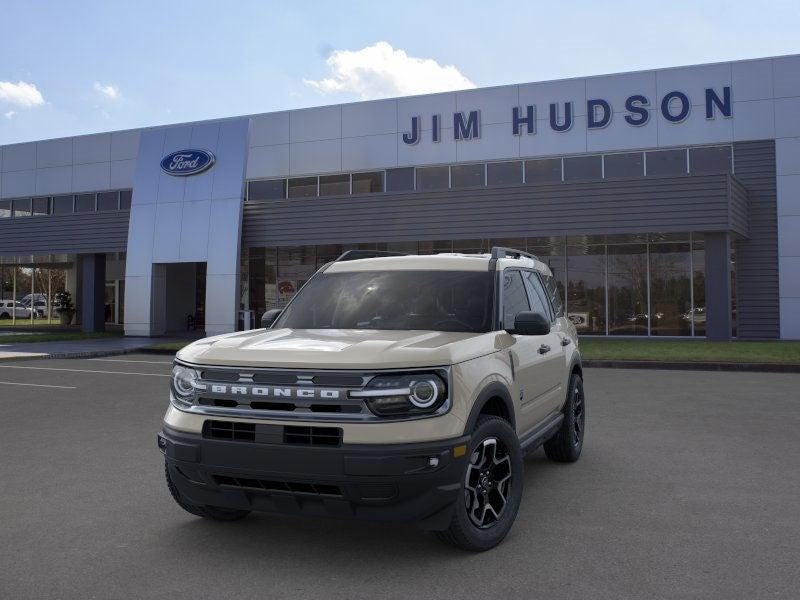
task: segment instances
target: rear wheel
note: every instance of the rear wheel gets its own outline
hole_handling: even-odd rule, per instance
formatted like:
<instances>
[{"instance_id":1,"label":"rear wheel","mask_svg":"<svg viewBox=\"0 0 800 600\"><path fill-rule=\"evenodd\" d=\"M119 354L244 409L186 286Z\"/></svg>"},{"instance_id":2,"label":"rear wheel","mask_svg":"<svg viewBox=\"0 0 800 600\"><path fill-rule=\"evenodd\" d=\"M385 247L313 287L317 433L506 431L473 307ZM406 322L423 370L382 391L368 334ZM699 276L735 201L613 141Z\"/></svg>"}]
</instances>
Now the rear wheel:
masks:
<instances>
[{"instance_id":1,"label":"rear wheel","mask_svg":"<svg viewBox=\"0 0 800 600\"><path fill-rule=\"evenodd\" d=\"M247 510L231 509L209 506L200 506L189 503L183 498L170 477L168 466L165 463L165 476L168 488L173 498L178 505L186 511L197 516L214 520L225 521L233 521L241 519L247 516L251 512Z\"/></svg>"},{"instance_id":2,"label":"rear wheel","mask_svg":"<svg viewBox=\"0 0 800 600\"><path fill-rule=\"evenodd\" d=\"M574 372L571 377L566 401L563 411L564 417L557 433L544 444L544 450L547 457L551 460L558 462L576 462L580 456L584 439L585 427L585 398L582 377Z\"/></svg>"},{"instance_id":3,"label":"rear wheel","mask_svg":"<svg viewBox=\"0 0 800 600\"><path fill-rule=\"evenodd\" d=\"M448 529L437 533L439 538L457 547L471 551L485 551L499 544L504 538L513 525L521 500L523 488L523 463L522 454L516 434L509 423L497 417L486 416L479 419L470 443L470 458L465 471L462 490L464 495L456 503L453 518Z\"/></svg>"}]
</instances>

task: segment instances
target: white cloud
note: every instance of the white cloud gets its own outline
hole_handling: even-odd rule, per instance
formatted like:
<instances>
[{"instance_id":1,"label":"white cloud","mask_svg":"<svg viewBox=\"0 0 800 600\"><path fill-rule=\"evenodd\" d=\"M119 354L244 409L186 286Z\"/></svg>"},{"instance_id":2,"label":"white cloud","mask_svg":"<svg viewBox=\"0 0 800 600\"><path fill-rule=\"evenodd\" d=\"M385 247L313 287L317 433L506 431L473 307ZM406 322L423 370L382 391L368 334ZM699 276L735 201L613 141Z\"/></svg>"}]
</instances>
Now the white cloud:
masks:
<instances>
[{"instance_id":1,"label":"white cloud","mask_svg":"<svg viewBox=\"0 0 800 600\"><path fill-rule=\"evenodd\" d=\"M318 80L303 79L305 83L324 94L343 92L351 92L363 99L367 99L438 92L477 87L453 65L441 65L434 59L410 57L404 50L395 49L387 42L381 41L357 51L343 50L334 50L326 60L331 76Z\"/></svg>"},{"instance_id":2,"label":"white cloud","mask_svg":"<svg viewBox=\"0 0 800 600\"><path fill-rule=\"evenodd\" d=\"M5 118L10 120L11 119L17 114L16 111L10 110L12 111L5 112L4 115Z\"/></svg>"},{"instance_id":3,"label":"white cloud","mask_svg":"<svg viewBox=\"0 0 800 600\"><path fill-rule=\"evenodd\" d=\"M109 100L117 100L121 98L121 94L119 88L111 84L104 85L99 82L94 82L93 89Z\"/></svg>"},{"instance_id":4,"label":"white cloud","mask_svg":"<svg viewBox=\"0 0 800 600\"><path fill-rule=\"evenodd\" d=\"M23 107L31 107L44 104L44 100L42 95L36 87L36 85L22 81L15 83L8 81L0 81L0 100L5 102Z\"/></svg>"}]
</instances>

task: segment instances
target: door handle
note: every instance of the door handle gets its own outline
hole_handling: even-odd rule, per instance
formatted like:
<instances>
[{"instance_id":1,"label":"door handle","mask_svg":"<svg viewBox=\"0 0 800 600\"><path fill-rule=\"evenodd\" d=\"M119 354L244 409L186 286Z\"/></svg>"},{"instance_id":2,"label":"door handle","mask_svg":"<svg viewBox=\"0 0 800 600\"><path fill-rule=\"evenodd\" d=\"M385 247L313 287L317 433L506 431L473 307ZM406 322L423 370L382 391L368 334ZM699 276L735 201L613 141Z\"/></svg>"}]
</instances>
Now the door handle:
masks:
<instances>
[{"instance_id":1,"label":"door handle","mask_svg":"<svg viewBox=\"0 0 800 600\"><path fill-rule=\"evenodd\" d=\"M561 346L567 346L571 343L571 339L568 337L564 337L562 338L561 339Z\"/></svg>"},{"instance_id":2,"label":"door handle","mask_svg":"<svg viewBox=\"0 0 800 600\"><path fill-rule=\"evenodd\" d=\"M548 353L551 349L549 345L543 344L538 348L538 353L540 354L544 354Z\"/></svg>"}]
</instances>

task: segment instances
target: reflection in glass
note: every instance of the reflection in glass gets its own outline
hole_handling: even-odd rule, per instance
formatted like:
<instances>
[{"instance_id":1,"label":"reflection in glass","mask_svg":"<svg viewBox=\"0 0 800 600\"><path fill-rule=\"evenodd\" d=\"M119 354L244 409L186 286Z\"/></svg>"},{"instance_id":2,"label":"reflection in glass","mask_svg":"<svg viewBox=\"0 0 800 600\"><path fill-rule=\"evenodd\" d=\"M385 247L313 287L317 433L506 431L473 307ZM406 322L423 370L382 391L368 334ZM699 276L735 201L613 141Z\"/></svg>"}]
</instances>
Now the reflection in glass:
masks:
<instances>
[{"instance_id":1,"label":"reflection in glass","mask_svg":"<svg viewBox=\"0 0 800 600\"><path fill-rule=\"evenodd\" d=\"M13 200L13 213L15 218L31 216L32 212L31 198L26 198L24 199L17 199Z\"/></svg>"},{"instance_id":2,"label":"reflection in glass","mask_svg":"<svg viewBox=\"0 0 800 600\"><path fill-rule=\"evenodd\" d=\"M92 212L96 210L96 198L95 194L79 194L75 196L75 213L86 212Z\"/></svg>"},{"instance_id":3,"label":"reflection in glass","mask_svg":"<svg viewBox=\"0 0 800 600\"><path fill-rule=\"evenodd\" d=\"M99 211L115 211L119 209L119 196L118 192L104 192L97 195L97 207Z\"/></svg>"},{"instance_id":4,"label":"reflection in glass","mask_svg":"<svg viewBox=\"0 0 800 600\"><path fill-rule=\"evenodd\" d=\"M346 195L350 193L350 178L349 174L339 174L337 175L320 176L319 183L319 195L323 196Z\"/></svg>"},{"instance_id":5,"label":"reflection in glass","mask_svg":"<svg viewBox=\"0 0 800 600\"><path fill-rule=\"evenodd\" d=\"M414 241L410 242L390 242L386 243L385 250L395 252L400 252L408 254L418 254L418 249L417 242Z\"/></svg>"},{"instance_id":6,"label":"reflection in glass","mask_svg":"<svg viewBox=\"0 0 800 600\"><path fill-rule=\"evenodd\" d=\"M644 173L644 161L642 152L637 152L633 153L628 153L606 154L604 157L604 178L635 177L641 177Z\"/></svg>"},{"instance_id":7,"label":"reflection in glass","mask_svg":"<svg viewBox=\"0 0 800 600\"><path fill-rule=\"evenodd\" d=\"M476 163L478 164L459 165L455 165L451 167L452 188L476 187L480 187L485 185L486 168L484 163Z\"/></svg>"},{"instance_id":8,"label":"reflection in glass","mask_svg":"<svg viewBox=\"0 0 800 600\"><path fill-rule=\"evenodd\" d=\"M606 265L605 246L568 246L567 271L568 280L567 289L567 304L568 316L574 323L579 333L605 334L606 330L605 307L605 287Z\"/></svg>"},{"instance_id":9,"label":"reflection in glass","mask_svg":"<svg viewBox=\"0 0 800 600\"><path fill-rule=\"evenodd\" d=\"M566 297L566 264L564 252L565 252L565 238L562 236L554 236L552 237L547 237L527 238L527 251L535 255L546 264L548 265L552 272L557 285L559 294L562 299Z\"/></svg>"},{"instance_id":10,"label":"reflection in glass","mask_svg":"<svg viewBox=\"0 0 800 600\"><path fill-rule=\"evenodd\" d=\"M383 192L383 172L367 172L363 173L352 173L352 193L355 194Z\"/></svg>"},{"instance_id":11,"label":"reflection in glass","mask_svg":"<svg viewBox=\"0 0 800 600\"><path fill-rule=\"evenodd\" d=\"M299 288L317 269L351 249L385 250L413 254L430 254L446 252L486 253L493 245L526 250L550 266L560 296L566 300L566 312L581 334L618 335L691 336L694 321L694 335L700 337L706 334L705 255L702 234L692 233L691 253L688 233L665 234L589 236L548 236L544 237L378 242L273 248L249 248L243 268L242 294L246 295L257 320L268 309L284 306ZM733 284L735 293L735 256L732 256Z\"/></svg>"},{"instance_id":12,"label":"reflection in glass","mask_svg":"<svg viewBox=\"0 0 800 600\"><path fill-rule=\"evenodd\" d=\"M132 194L132 190L120 190L120 210L130 210L131 206Z\"/></svg>"},{"instance_id":13,"label":"reflection in glass","mask_svg":"<svg viewBox=\"0 0 800 600\"><path fill-rule=\"evenodd\" d=\"M402 168L388 169L386 173L387 178L386 187L387 191L394 192L411 191L415 189L414 183L415 175L415 171L414 167L404 167Z\"/></svg>"},{"instance_id":14,"label":"reflection in glass","mask_svg":"<svg viewBox=\"0 0 800 600\"><path fill-rule=\"evenodd\" d=\"M498 185L521 184L523 181L523 163L520 161L512 162L491 162L487 164L487 185Z\"/></svg>"},{"instance_id":15,"label":"reflection in glass","mask_svg":"<svg viewBox=\"0 0 800 600\"><path fill-rule=\"evenodd\" d=\"M576 181L598 179L602 178L602 155L591 155L589 156L577 156L564 158L563 167L564 181Z\"/></svg>"},{"instance_id":16,"label":"reflection in glass","mask_svg":"<svg viewBox=\"0 0 800 600\"><path fill-rule=\"evenodd\" d=\"M609 321L608 332L612 335L647 335L648 320L647 309L647 244L642 244L608 245L608 285Z\"/></svg>"},{"instance_id":17,"label":"reflection in glass","mask_svg":"<svg viewBox=\"0 0 800 600\"><path fill-rule=\"evenodd\" d=\"M694 306L693 310L694 332L695 336L706 336L706 312L705 289L705 258L704 241L698 234L694 234L692 243L693 291L693 298Z\"/></svg>"},{"instance_id":18,"label":"reflection in glass","mask_svg":"<svg viewBox=\"0 0 800 600\"><path fill-rule=\"evenodd\" d=\"M651 335L682 336L691 335L691 304L689 243L684 243L650 244L650 280L651 316Z\"/></svg>"},{"instance_id":19,"label":"reflection in glass","mask_svg":"<svg viewBox=\"0 0 800 600\"><path fill-rule=\"evenodd\" d=\"M562 181L562 165L560 157L555 159L545 159L525 161L525 182L534 184L539 183L553 183Z\"/></svg>"},{"instance_id":20,"label":"reflection in glass","mask_svg":"<svg viewBox=\"0 0 800 600\"><path fill-rule=\"evenodd\" d=\"M335 260L342 255L345 250L341 244L328 244L324 245L316 245L316 268L318 269L327 263Z\"/></svg>"},{"instance_id":21,"label":"reflection in glass","mask_svg":"<svg viewBox=\"0 0 800 600\"><path fill-rule=\"evenodd\" d=\"M284 307L304 283L312 276L316 269L315 246L298 246L294 247L282 247L278 249L277 282L277 308Z\"/></svg>"},{"instance_id":22,"label":"reflection in glass","mask_svg":"<svg viewBox=\"0 0 800 600\"><path fill-rule=\"evenodd\" d=\"M690 172L697 173L731 172L732 168L732 149L730 145L719 146L692 148L689 151Z\"/></svg>"},{"instance_id":23,"label":"reflection in glass","mask_svg":"<svg viewBox=\"0 0 800 600\"><path fill-rule=\"evenodd\" d=\"M38 198L33 198L33 216L46 215L50 215L50 199L46 196L41 196Z\"/></svg>"},{"instance_id":24,"label":"reflection in glass","mask_svg":"<svg viewBox=\"0 0 800 600\"><path fill-rule=\"evenodd\" d=\"M304 177L301 178L288 179L288 198L314 197L317 196L317 177Z\"/></svg>"},{"instance_id":25,"label":"reflection in glass","mask_svg":"<svg viewBox=\"0 0 800 600\"><path fill-rule=\"evenodd\" d=\"M436 167L418 167L416 170L416 190L429 191L449 189L449 167L445 166L438 166Z\"/></svg>"},{"instance_id":26,"label":"reflection in glass","mask_svg":"<svg viewBox=\"0 0 800 600\"><path fill-rule=\"evenodd\" d=\"M256 247L249 248L248 257L248 274L249 298L249 308L254 311L257 324L262 315L267 309L267 303L265 295L265 252L273 251L275 250Z\"/></svg>"},{"instance_id":27,"label":"reflection in glass","mask_svg":"<svg viewBox=\"0 0 800 600\"><path fill-rule=\"evenodd\" d=\"M418 243L418 254L422 255L442 253L449 253L453 251L452 240L436 240L434 241L422 241Z\"/></svg>"},{"instance_id":28,"label":"reflection in glass","mask_svg":"<svg viewBox=\"0 0 800 600\"><path fill-rule=\"evenodd\" d=\"M476 239L468 239L464 240L453 240L453 252L468 254L475 254L486 253L489 251L488 246L488 240Z\"/></svg>"},{"instance_id":29,"label":"reflection in glass","mask_svg":"<svg viewBox=\"0 0 800 600\"><path fill-rule=\"evenodd\" d=\"M680 149L675 150L671 150L651 151L646 153L646 176L665 176L687 174L687 154L686 150Z\"/></svg>"},{"instance_id":30,"label":"reflection in glass","mask_svg":"<svg viewBox=\"0 0 800 600\"><path fill-rule=\"evenodd\" d=\"M250 181L248 184L248 201L273 200L286 198L286 179L277 179L273 180L266 180Z\"/></svg>"}]
</instances>

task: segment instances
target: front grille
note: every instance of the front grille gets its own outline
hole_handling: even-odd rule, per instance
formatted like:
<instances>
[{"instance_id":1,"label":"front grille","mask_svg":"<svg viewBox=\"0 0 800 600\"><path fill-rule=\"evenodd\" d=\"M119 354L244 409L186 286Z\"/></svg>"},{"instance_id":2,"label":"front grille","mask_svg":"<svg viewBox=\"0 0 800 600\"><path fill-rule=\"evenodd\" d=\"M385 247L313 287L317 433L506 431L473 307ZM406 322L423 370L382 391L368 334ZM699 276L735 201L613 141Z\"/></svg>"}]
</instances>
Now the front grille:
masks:
<instances>
[{"instance_id":1,"label":"front grille","mask_svg":"<svg viewBox=\"0 0 800 600\"><path fill-rule=\"evenodd\" d=\"M289 421L309 421L321 423L359 422L382 419L371 411L363 397L353 397L351 393L364 390L371 380L382 372L297 369L254 367L197 366L201 378L196 383L197 397L189 411L217 418L256 418ZM448 370L444 368L435 369L443 379L449 380ZM292 439L301 439L294 436L288 436Z\"/></svg>"},{"instance_id":2,"label":"front grille","mask_svg":"<svg viewBox=\"0 0 800 600\"><path fill-rule=\"evenodd\" d=\"M283 492L295 494L301 494L336 497L344 497L341 489L338 485L301 482L292 482L236 477L221 475L213 475L213 479L217 485L226 486L271 492Z\"/></svg>"},{"instance_id":3,"label":"front grille","mask_svg":"<svg viewBox=\"0 0 800 600\"><path fill-rule=\"evenodd\" d=\"M210 439L239 441L269 444L284 444L310 446L339 447L342 443L342 429L337 427L295 426L286 426L274 424L251 423L235 421L207 420L203 427L203 436Z\"/></svg>"},{"instance_id":4,"label":"front grille","mask_svg":"<svg viewBox=\"0 0 800 600\"><path fill-rule=\"evenodd\" d=\"M221 421L208 421L204 426L206 433L206 437L210 437L216 439L223 439L243 441L255 441L256 437L256 425L249 423Z\"/></svg>"},{"instance_id":5,"label":"front grille","mask_svg":"<svg viewBox=\"0 0 800 600\"><path fill-rule=\"evenodd\" d=\"M324 446L340 446L342 442L342 429L330 427L298 426L284 426L284 443L295 445Z\"/></svg>"}]
</instances>

